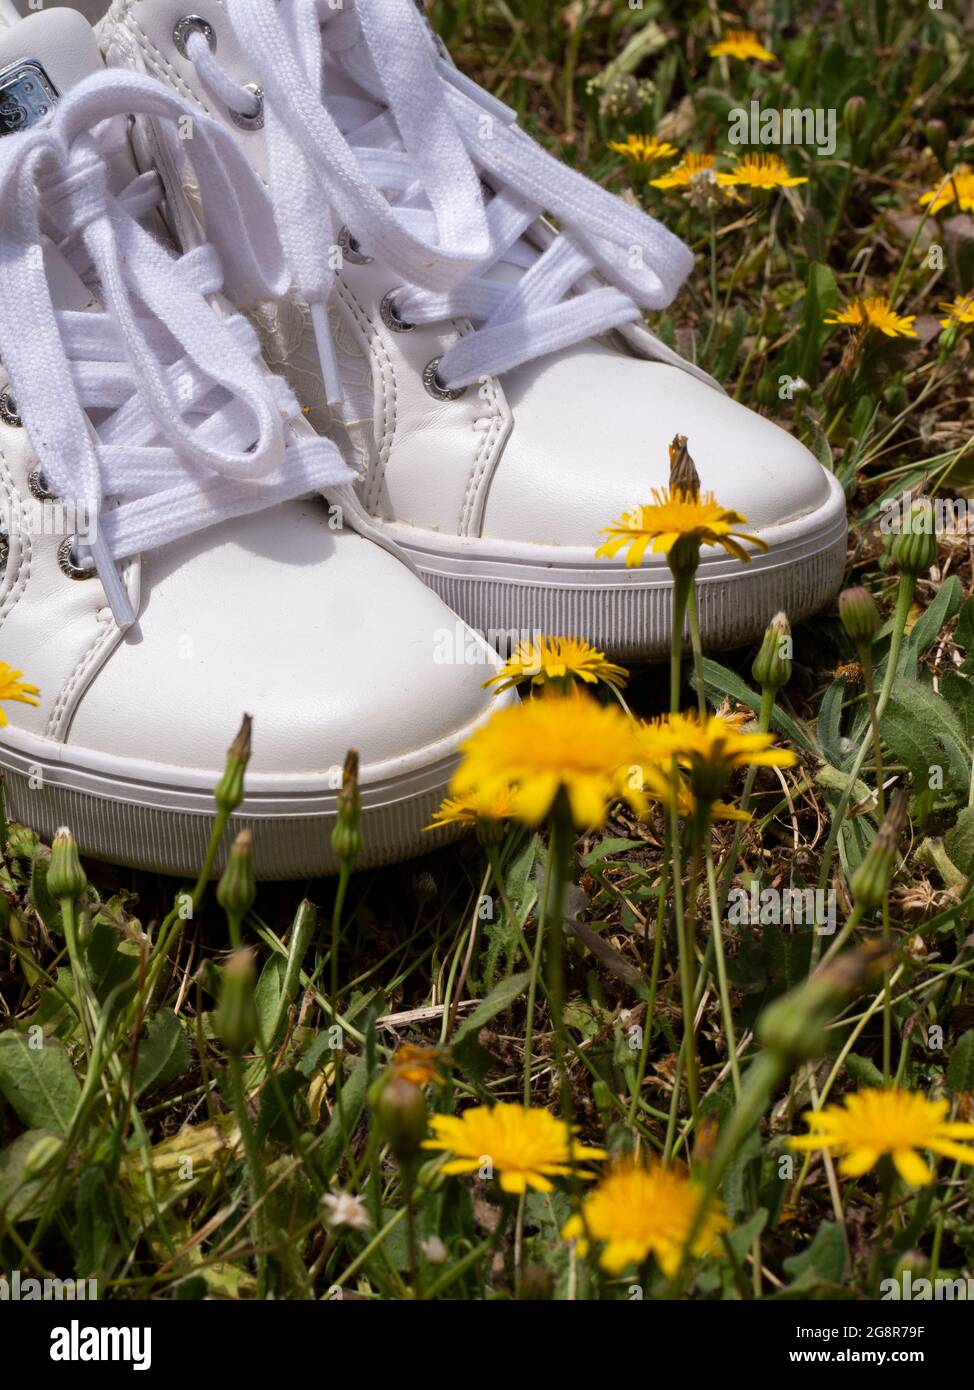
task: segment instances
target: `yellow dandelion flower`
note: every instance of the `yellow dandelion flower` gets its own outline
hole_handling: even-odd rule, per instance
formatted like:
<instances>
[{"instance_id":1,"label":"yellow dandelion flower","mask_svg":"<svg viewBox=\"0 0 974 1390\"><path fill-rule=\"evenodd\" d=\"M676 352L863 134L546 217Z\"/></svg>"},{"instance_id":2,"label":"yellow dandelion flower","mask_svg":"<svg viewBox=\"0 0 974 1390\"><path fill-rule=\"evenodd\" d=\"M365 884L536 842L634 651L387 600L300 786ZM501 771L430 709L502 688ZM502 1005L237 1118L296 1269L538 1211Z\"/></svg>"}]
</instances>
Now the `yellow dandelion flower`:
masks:
<instances>
[{"instance_id":1,"label":"yellow dandelion flower","mask_svg":"<svg viewBox=\"0 0 974 1390\"><path fill-rule=\"evenodd\" d=\"M666 716L644 727L648 759L658 759L662 764L673 758L687 773L694 797L709 804L720 800L733 773L739 769L755 766L785 767L794 765L796 757L792 751L774 747L774 734L742 732L738 722L715 715L701 716L698 710Z\"/></svg>"},{"instance_id":2,"label":"yellow dandelion flower","mask_svg":"<svg viewBox=\"0 0 974 1390\"><path fill-rule=\"evenodd\" d=\"M449 1051L440 1048L423 1047L407 1043L398 1048L391 1061L391 1069L396 1076L415 1085L432 1084L443 1085L446 1078L443 1068L452 1064Z\"/></svg>"},{"instance_id":3,"label":"yellow dandelion flower","mask_svg":"<svg viewBox=\"0 0 974 1390\"><path fill-rule=\"evenodd\" d=\"M650 181L652 186L662 189L668 189L689 186L694 177L707 174L715 168L716 156L712 154L689 152L682 162L659 177Z\"/></svg>"},{"instance_id":4,"label":"yellow dandelion flower","mask_svg":"<svg viewBox=\"0 0 974 1390\"><path fill-rule=\"evenodd\" d=\"M775 61L775 55L761 44L755 32L750 30L730 29L725 32L719 41L708 48L709 55L713 57L727 56L745 60L751 59L762 62Z\"/></svg>"},{"instance_id":5,"label":"yellow dandelion flower","mask_svg":"<svg viewBox=\"0 0 974 1390\"><path fill-rule=\"evenodd\" d=\"M844 310L835 312L833 316L825 318L824 322L829 325L846 325L863 328L874 328L891 338L899 336L914 338L918 336L913 326L916 315L902 316L893 311L888 298L881 296L869 296L863 299L857 298Z\"/></svg>"},{"instance_id":6,"label":"yellow dandelion flower","mask_svg":"<svg viewBox=\"0 0 974 1390\"><path fill-rule=\"evenodd\" d=\"M974 293L964 296L958 296L951 302L940 302L939 307L946 312L947 317L940 320L941 326L947 328L954 324L960 325L962 327L974 325Z\"/></svg>"},{"instance_id":7,"label":"yellow dandelion flower","mask_svg":"<svg viewBox=\"0 0 974 1390\"><path fill-rule=\"evenodd\" d=\"M693 541L700 545L720 546L746 564L751 558L736 537L766 551L768 547L765 541L734 529L747 523L743 515L719 505L713 493L706 493L696 499L684 492L652 489L653 503L639 506L601 533L610 538L596 550L596 557L612 557L628 546L626 566L632 568L640 566L651 543L653 553L668 554L679 541Z\"/></svg>"},{"instance_id":8,"label":"yellow dandelion flower","mask_svg":"<svg viewBox=\"0 0 974 1390\"><path fill-rule=\"evenodd\" d=\"M732 171L717 173L717 183L724 187L748 186L759 189L771 189L781 187L793 187L809 181L806 177L792 175L782 157L776 154L747 154L737 160Z\"/></svg>"},{"instance_id":9,"label":"yellow dandelion flower","mask_svg":"<svg viewBox=\"0 0 974 1390\"><path fill-rule=\"evenodd\" d=\"M696 820L699 813L699 803L692 789L686 781L681 779L677 797L677 807L680 817L687 821ZM716 820L749 823L752 819L751 813L719 800L713 802L709 808L710 820Z\"/></svg>"},{"instance_id":10,"label":"yellow dandelion flower","mask_svg":"<svg viewBox=\"0 0 974 1390\"><path fill-rule=\"evenodd\" d=\"M823 1149L841 1155L840 1171L849 1177L859 1177L873 1167L883 1155L889 1155L903 1180L913 1186L930 1184L934 1174L916 1150L923 1150L964 1163L974 1164L974 1148L956 1141L974 1138L974 1123L948 1122L949 1102L945 1099L931 1101L922 1095L895 1088L868 1088L844 1097L843 1101L803 1115L812 1133L790 1139L789 1146L797 1150Z\"/></svg>"},{"instance_id":11,"label":"yellow dandelion flower","mask_svg":"<svg viewBox=\"0 0 974 1390\"><path fill-rule=\"evenodd\" d=\"M500 672L484 683L486 687L497 684L499 693L528 681L535 685L555 683L561 686L576 680L592 686L600 681L616 689L622 689L628 676L627 668L609 662L604 655L584 639L544 635L532 640L521 641Z\"/></svg>"},{"instance_id":12,"label":"yellow dandelion flower","mask_svg":"<svg viewBox=\"0 0 974 1390\"><path fill-rule=\"evenodd\" d=\"M676 146L652 136L629 134L625 142L608 141L608 149L621 155L637 168L645 169L661 160L675 157L679 152Z\"/></svg>"},{"instance_id":13,"label":"yellow dandelion flower","mask_svg":"<svg viewBox=\"0 0 974 1390\"><path fill-rule=\"evenodd\" d=\"M451 784L451 793L462 798L474 792L486 799L513 785L517 788L515 818L529 825L537 825L549 812L562 789L566 792L574 824L585 830L602 825L609 807L616 800L624 800L638 813L645 814L647 784L659 799L670 800L670 784L662 768L646 763L648 753L641 727L618 707L601 705L581 691L570 695L553 695L497 711L462 747L463 758Z\"/></svg>"},{"instance_id":14,"label":"yellow dandelion flower","mask_svg":"<svg viewBox=\"0 0 974 1390\"><path fill-rule=\"evenodd\" d=\"M432 822L423 828L428 832L448 825L474 826L483 821L499 822L515 818L517 814L517 792L509 786L498 786L486 795L476 788L465 795L445 798L436 812Z\"/></svg>"},{"instance_id":15,"label":"yellow dandelion flower","mask_svg":"<svg viewBox=\"0 0 974 1390\"><path fill-rule=\"evenodd\" d=\"M445 1174L479 1172L488 1164L492 1175L498 1176L503 1192L520 1194L530 1189L546 1192L554 1190L550 1178L571 1175L574 1164L606 1158L605 1150L576 1143L573 1134L577 1131L547 1111L500 1102L493 1107L477 1107L465 1110L460 1116L434 1115L430 1121L435 1137L424 1141L423 1148L448 1152L454 1156L442 1167ZM579 1176L588 1177L592 1175L576 1168Z\"/></svg>"},{"instance_id":16,"label":"yellow dandelion flower","mask_svg":"<svg viewBox=\"0 0 974 1390\"><path fill-rule=\"evenodd\" d=\"M615 1166L581 1202L582 1211L571 1217L562 1230L563 1239L576 1241L581 1254L587 1253L589 1239L602 1246L599 1263L610 1274L619 1275L631 1265L641 1265L651 1253L666 1276L671 1277L678 1271L684 1246L694 1224L705 1191L679 1169L668 1168L653 1159L646 1167L627 1160ZM715 1200L702 1221L691 1251L697 1256L713 1253L722 1232L730 1226L720 1202Z\"/></svg>"},{"instance_id":17,"label":"yellow dandelion flower","mask_svg":"<svg viewBox=\"0 0 974 1390\"><path fill-rule=\"evenodd\" d=\"M931 214L935 214L945 207L957 204L958 212L974 212L974 172L967 164L958 164L952 172L947 182L923 194L919 199L921 206L929 205Z\"/></svg>"},{"instance_id":18,"label":"yellow dandelion flower","mask_svg":"<svg viewBox=\"0 0 974 1390\"><path fill-rule=\"evenodd\" d=\"M31 684L24 683L21 679L23 672L13 669L5 662L0 661L0 701L15 701L39 707L39 700L35 697L40 694L39 688ZM0 727L6 726L8 722L5 712L0 707Z\"/></svg>"}]
</instances>

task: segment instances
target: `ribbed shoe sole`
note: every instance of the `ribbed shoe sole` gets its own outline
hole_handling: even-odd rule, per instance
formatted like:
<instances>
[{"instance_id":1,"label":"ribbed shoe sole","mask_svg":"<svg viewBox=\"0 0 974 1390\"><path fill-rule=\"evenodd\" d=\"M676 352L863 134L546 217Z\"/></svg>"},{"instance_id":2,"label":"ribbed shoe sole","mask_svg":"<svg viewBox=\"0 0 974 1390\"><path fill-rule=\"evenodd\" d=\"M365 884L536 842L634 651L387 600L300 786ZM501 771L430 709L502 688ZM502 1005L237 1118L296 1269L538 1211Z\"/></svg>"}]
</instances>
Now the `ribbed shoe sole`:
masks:
<instances>
[{"instance_id":1,"label":"ribbed shoe sole","mask_svg":"<svg viewBox=\"0 0 974 1390\"><path fill-rule=\"evenodd\" d=\"M0 765L6 773L8 818L27 824L48 840L60 826L69 826L84 855L120 864L192 878L198 874L216 821L212 790L219 774L140 765L42 739L10 727L0 743ZM424 830L442 800L458 760L460 744L475 730L477 722L434 747L410 754L396 763L361 769L363 851L355 868L364 869L401 861L430 851L458 836L455 829ZM247 799L230 822L217 865L219 873L230 841L243 828L253 833L257 878L271 880L328 876L339 867L330 843L337 809L337 792L325 777L275 780L265 775L247 778Z\"/></svg>"},{"instance_id":2,"label":"ribbed shoe sole","mask_svg":"<svg viewBox=\"0 0 974 1390\"><path fill-rule=\"evenodd\" d=\"M387 529L435 592L469 625L501 649L540 632L583 637L615 657L646 661L665 660L671 647L673 579L663 556L648 554L642 568L626 569L623 556L614 561L594 561L594 549L581 551L550 547L503 546L492 541L450 538L448 551L446 538L395 524ZM823 507L803 518L758 533L769 546L768 554L755 552L747 565L714 549L704 550L697 577L701 637L706 650L740 647L759 638L774 614L783 609L795 624L824 606L840 588L846 565L847 518L844 497L838 482L830 476L830 497Z\"/></svg>"}]
</instances>

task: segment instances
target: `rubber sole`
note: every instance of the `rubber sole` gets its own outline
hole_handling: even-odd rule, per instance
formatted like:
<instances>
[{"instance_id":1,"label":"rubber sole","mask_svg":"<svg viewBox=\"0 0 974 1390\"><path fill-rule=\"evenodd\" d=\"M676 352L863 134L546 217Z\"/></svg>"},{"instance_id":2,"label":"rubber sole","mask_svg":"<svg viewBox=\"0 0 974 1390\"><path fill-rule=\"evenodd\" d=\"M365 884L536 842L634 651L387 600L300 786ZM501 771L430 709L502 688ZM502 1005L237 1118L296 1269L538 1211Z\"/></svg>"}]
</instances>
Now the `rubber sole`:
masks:
<instances>
[{"instance_id":1,"label":"rubber sole","mask_svg":"<svg viewBox=\"0 0 974 1390\"><path fill-rule=\"evenodd\" d=\"M427 583L466 623L499 649L541 632L581 636L615 657L651 661L669 658L673 577L662 555L648 555L641 569L626 569L623 555L613 560L594 560L594 548L552 547L444 535L390 522L385 533L405 552ZM716 548L704 549L698 575L698 597L702 642L710 650L733 648L759 639L773 614L783 609L793 623L800 621L827 604L841 586L846 560L847 517L844 495L838 481L829 473L829 497L822 507L802 517L757 533L770 546L767 554L755 551L747 566Z\"/></svg>"},{"instance_id":2,"label":"rubber sole","mask_svg":"<svg viewBox=\"0 0 974 1390\"><path fill-rule=\"evenodd\" d=\"M69 826L85 856L194 879L202 865L216 818L212 789L220 773L135 762L60 744L8 727L0 744L0 766L6 773L7 817L27 824L48 840L60 826ZM337 807L337 771L305 777L248 776L246 799L227 829L216 871L220 872L229 842L244 828L253 832L256 876L264 881L329 876L339 868L330 843ZM424 831L442 799L459 758L459 746L484 721L478 720L445 740L388 763L360 768L363 850L355 868L364 869L401 861L430 851L458 837L453 828Z\"/></svg>"}]
</instances>

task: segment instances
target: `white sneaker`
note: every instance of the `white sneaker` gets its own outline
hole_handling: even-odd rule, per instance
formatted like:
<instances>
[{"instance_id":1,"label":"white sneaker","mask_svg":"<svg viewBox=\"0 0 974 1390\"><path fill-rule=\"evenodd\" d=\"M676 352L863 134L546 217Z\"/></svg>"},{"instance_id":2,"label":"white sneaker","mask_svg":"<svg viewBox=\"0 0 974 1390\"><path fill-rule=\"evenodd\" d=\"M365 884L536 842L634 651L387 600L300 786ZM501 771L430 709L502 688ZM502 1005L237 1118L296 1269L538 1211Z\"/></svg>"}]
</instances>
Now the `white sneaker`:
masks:
<instances>
[{"instance_id":1,"label":"white sneaker","mask_svg":"<svg viewBox=\"0 0 974 1390\"><path fill-rule=\"evenodd\" d=\"M796 439L739 404L645 329L642 309L665 307L692 266L690 251L657 222L560 164L515 127L515 114L463 77L437 48L412 0L351 0L315 8L289 0L200 0L188 15L185 0L114 0L100 32L108 61L154 73L226 123L264 180L306 318L292 301L264 310L265 355L284 368L319 428L327 428L326 400L345 395L344 416L363 470L359 496L385 533L407 551L432 587L478 629L577 632L619 655L660 655L668 649L672 582L663 556L649 557L641 570L593 556L601 530L668 482L667 445L685 433L704 488L741 513L770 549L747 566L709 549L699 570L702 632L709 646L735 645L756 637L779 608L798 620L826 602L842 581L846 530L845 501L838 483ZM330 302L337 321L329 335L323 305Z\"/></svg>"},{"instance_id":2,"label":"white sneaker","mask_svg":"<svg viewBox=\"0 0 974 1390\"><path fill-rule=\"evenodd\" d=\"M339 450L307 425L288 387L262 364L256 332L217 296L222 275L216 249L203 244L180 258L166 243L157 207L163 193L155 173L137 174L127 137L131 114L151 115L169 143L182 137L202 188L218 251L232 244L253 291L274 297L286 282L272 236L257 237L268 210L258 183L225 130L157 83L131 72L105 72L92 28L73 10L47 10L0 33L0 493L8 533L0 596L0 656L42 692L38 706L19 705L0 742L10 813L47 834L66 823L89 855L182 874L198 872L213 823L213 788L244 710L254 715L254 749L237 827L254 831L257 871L265 879L331 872L330 824L346 750L360 749L365 866L407 856L437 842L422 833L457 761L458 746L490 709L482 684L497 659L388 548L338 525L359 511Z\"/></svg>"}]
</instances>

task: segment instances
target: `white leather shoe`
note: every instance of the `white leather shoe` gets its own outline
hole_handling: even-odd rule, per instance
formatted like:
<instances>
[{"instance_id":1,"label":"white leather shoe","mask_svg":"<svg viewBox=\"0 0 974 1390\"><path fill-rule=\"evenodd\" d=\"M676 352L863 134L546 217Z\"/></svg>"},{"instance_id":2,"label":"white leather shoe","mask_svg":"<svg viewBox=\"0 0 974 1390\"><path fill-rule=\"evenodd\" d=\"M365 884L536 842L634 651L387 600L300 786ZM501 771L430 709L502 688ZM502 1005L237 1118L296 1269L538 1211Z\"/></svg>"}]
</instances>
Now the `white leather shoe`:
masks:
<instances>
[{"instance_id":1,"label":"white leather shoe","mask_svg":"<svg viewBox=\"0 0 974 1390\"><path fill-rule=\"evenodd\" d=\"M315 7L289 0L185 0L114 0L100 32L108 60L157 75L229 126L267 185L299 298L262 310L266 356L284 368L319 428L328 429L327 401L343 393L345 423L357 449L363 503L386 533L409 553L431 586L480 631L579 632L618 655L661 656L668 648L672 580L662 555L636 570L594 556L599 530L668 482L667 446L676 433L686 434L704 488L741 513L770 550L747 565L706 550L699 573L702 630L711 648L754 639L779 608L797 621L828 601L842 580L847 517L840 485L795 438L738 403L644 329L643 308L664 308L693 264L688 249L658 224L561 165L514 127L514 114L457 72L435 45L411 0L354 0ZM331 301L331 335L320 306ZM559 236L541 214L556 216Z\"/></svg>"},{"instance_id":2,"label":"white leather shoe","mask_svg":"<svg viewBox=\"0 0 974 1390\"><path fill-rule=\"evenodd\" d=\"M0 500L7 531L0 597L0 655L42 691L39 706L19 705L0 739L9 813L47 834L66 823L89 855L185 875L198 872L213 823L213 788L244 710L254 715L254 749L236 827L254 831L257 872L267 879L332 872L330 838L342 763L350 746L360 750L365 866L408 856L438 842L422 832L449 781L461 742L491 708L481 684L497 657L385 546L348 528L360 510L339 451L306 423L286 383L265 369L254 328L219 297L220 263L212 245L179 257L167 244L158 218L159 180L134 168L128 134L129 113L150 114L169 140L185 138L221 251L231 242L254 290L280 294L285 282L272 237L248 239L267 210L259 185L225 131L144 75L104 71L93 30L75 11L49 9L0 33L0 469Z\"/></svg>"}]
</instances>

